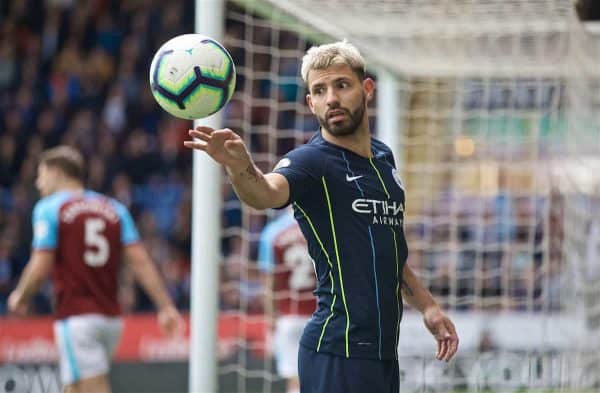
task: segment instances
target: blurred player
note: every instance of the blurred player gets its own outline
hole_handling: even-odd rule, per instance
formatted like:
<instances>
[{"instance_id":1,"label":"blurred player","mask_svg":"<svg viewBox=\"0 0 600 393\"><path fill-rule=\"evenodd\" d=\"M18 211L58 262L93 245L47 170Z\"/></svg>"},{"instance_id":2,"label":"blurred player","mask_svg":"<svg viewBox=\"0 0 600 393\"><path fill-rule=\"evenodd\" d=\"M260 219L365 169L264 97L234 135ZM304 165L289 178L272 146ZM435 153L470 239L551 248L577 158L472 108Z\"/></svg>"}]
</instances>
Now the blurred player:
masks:
<instances>
[{"instance_id":1,"label":"blurred player","mask_svg":"<svg viewBox=\"0 0 600 393\"><path fill-rule=\"evenodd\" d=\"M108 376L112 354L121 334L122 324L117 296L119 271L122 257L158 308L158 321L165 334L177 334L183 331L183 320L173 304L153 263L141 242L135 225L127 209L115 200L85 189L83 185L84 171L83 157L71 147L61 146L45 151L41 156L36 184L43 198L36 204L33 214L33 231L32 254L16 288L9 297L8 303L10 311L22 315L26 313L28 301L52 271L56 303L54 331L60 359L61 379L66 392L111 392Z\"/></svg>"},{"instance_id":2,"label":"blurred player","mask_svg":"<svg viewBox=\"0 0 600 393\"><path fill-rule=\"evenodd\" d=\"M287 393L294 393L299 391L297 356L299 343L302 332L311 315L316 309L315 297L312 293L316 284L314 268L303 234L294 218L291 210L287 210L264 228L260 238L258 260L260 269L266 273L267 293L271 295L268 299L267 310L273 309L271 314L275 316L274 342L277 368L278 374L287 379Z\"/></svg>"},{"instance_id":3,"label":"blurred player","mask_svg":"<svg viewBox=\"0 0 600 393\"><path fill-rule=\"evenodd\" d=\"M367 114L367 102L374 97L375 82L366 76L365 61L357 49L346 41L310 48L303 59L301 72L308 89L306 100L321 126L309 142L287 153L270 174L263 174L253 161L241 137L229 129L214 130L208 127L198 127L188 133L199 140L185 141L185 146L203 151L224 166L240 199L256 209L279 208L292 203L295 216L307 241L310 254L315 263L318 282L315 292L318 298L318 308L305 328L300 341L298 361L300 388L302 392L344 393L359 392L397 393L399 389L399 373L397 347L404 300L423 314L424 323L437 341L437 359L449 361L458 350L458 337L453 324L406 263L408 251L403 229L405 196L403 184L398 176L392 151L383 143L372 137Z\"/></svg>"}]
</instances>

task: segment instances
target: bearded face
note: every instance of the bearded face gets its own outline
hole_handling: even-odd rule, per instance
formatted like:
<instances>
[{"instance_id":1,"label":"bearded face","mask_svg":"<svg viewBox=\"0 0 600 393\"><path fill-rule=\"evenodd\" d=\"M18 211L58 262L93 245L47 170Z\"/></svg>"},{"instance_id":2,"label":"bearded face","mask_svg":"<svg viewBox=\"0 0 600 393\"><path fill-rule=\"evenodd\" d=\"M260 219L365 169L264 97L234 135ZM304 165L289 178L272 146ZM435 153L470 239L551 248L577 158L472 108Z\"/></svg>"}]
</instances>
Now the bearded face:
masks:
<instances>
[{"instance_id":1,"label":"bearded face","mask_svg":"<svg viewBox=\"0 0 600 393\"><path fill-rule=\"evenodd\" d=\"M356 108L345 108L337 105L331 108L322 116L317 115L318 120L322 128L334 136L341 136L350 135L356 132L364 117L366 105L366 99L363 92L361 102Z\"/></svg>"},{"instance_id":2,"label":"bearded face","mask_svg":"<svg viewBox=\"0 0 600 393\"><path fill-rule=\"evenodd\" d=\"M354 134L365 124L366 104L372 95L373 83L369 78L361 80L353 70L346 64L335 64L323 69L309 71L309 93L307 97L307 101L312 111L316 116L323 130L334 136L345 136Z\"/></svg>"}]
</instances>

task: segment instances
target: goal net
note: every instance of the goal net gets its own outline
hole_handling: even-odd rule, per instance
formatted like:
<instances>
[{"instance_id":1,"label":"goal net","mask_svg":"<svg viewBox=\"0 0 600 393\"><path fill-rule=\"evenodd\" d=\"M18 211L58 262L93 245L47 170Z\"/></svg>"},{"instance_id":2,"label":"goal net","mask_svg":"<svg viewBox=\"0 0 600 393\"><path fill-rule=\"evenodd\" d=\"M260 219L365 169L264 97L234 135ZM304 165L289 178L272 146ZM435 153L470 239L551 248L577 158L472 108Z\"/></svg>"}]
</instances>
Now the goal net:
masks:
<instances>
[{"instance_id":1,"label":"goal net","mask_svg":"<svg viewBox=\"0 0 600 393\"><path fill-rule=\"evenodd\" d=\"M386 103L374 102L370 111L374 133L383 124L395 124L394 133L382 136L391 144L407 191L405 230L409 246L409 263L456 323L462 344L456 360L447 365L434 361L435 344L415 312L407 311L401 325L399 352L402 391L523 391L532 390L571 391L600 389L600 88L598 35L578 22L571 0L251 0L226 2L226 28L224 42L234 59L239 77L235 95L224 110L225 125L242 135L260 169L270 171L284 153L304 142L319 126L305 104L306 91L300 76L300 61L310 45L345 39L358 46L367 60L368 73L379 83L394 87L392 110L376 111ZM241 206L228 183L224 182L223 260L221 274L221 312L236 321L236 338L219 342L219 391L285 392L285 380L277 373L272 329L278 317L268 301L294 294L273 292L257 262L262 228L278 214L273 211L260 212Z\"/></svg>"}]
</instances>

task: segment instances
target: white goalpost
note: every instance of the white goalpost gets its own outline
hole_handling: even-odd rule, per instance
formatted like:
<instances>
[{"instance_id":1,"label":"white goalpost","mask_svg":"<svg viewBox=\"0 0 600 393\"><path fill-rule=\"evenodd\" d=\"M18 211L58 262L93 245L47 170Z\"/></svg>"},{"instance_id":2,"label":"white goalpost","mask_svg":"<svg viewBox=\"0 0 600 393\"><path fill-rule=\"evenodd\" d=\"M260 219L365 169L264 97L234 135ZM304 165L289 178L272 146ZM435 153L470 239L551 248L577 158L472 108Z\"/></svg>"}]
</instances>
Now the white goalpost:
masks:
<instances>
[{"instance_id":1,"label":"white goalpost","mask_svg":"<svg viewBox=\"0 0 600 393\"><path fill-rule=\"evenodd\" d=\"M191 278L190 335L189 392L217 392L217 361L215 355L217 348L219 262L221 258L220 244L221 238L221 222L220 215L222 203L221 186L221 167L203 152L194 151L193 156L192 223ZM208 36L220 42L223 38L224 22L224 0L196 0L195 9L195 32ZM217 113L205 119L195 121L193 126L202 125L217 128L222 128L222 112Z\"/></svg>"}]
</instances>

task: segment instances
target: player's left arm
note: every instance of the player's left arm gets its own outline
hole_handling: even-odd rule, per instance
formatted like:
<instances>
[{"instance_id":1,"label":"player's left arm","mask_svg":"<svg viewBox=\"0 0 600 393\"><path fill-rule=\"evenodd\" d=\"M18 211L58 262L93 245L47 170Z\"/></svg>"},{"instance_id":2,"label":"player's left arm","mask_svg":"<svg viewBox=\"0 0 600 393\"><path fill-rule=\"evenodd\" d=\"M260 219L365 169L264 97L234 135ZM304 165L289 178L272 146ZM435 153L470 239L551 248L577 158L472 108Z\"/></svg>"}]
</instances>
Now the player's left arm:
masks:
<instances>
[{"instance_id":1,"label":"player's left arm","mask_svg":"<svg viewBox=\"0 0 600 393\"><path fill-rule=\"evenodd\" d=\"M54 250L34 250L29 261L24 270L15 289L11 293L8 300L8 306L10 311L19 315L26 315L28 303L31 297L38 291L40 287L49 275L53 267L55 259Z\"/></svg>"},{"instance_id":2,"label":"player's left arm","mask_svg":"<svg viewBox=\"0 0 600 393\"><path fill-rule=\"evenodd\" d=\"M411 306L419 311L423 314L424 322L426 326L432 334L438 343L438 347L436 357L439 360L449 361L457 351L459 341L454 324L444 313L434 299L428 289L424 287L409 266L406 263L403 269L402 290L403 299Z\"/></svg>"},{"instance_id":3,"label":"player's left arm","mask_svg":"<svg viewBox=\"0 0 600 393\"><path fill-rule=\"evenodd\" d=\"M179 335L183 333L185 329L185 322L175 306L155 265L152 259L145 248L140 242L127 245L124 249L124 256L134 276L154 303L158 311L158 322L164 332L170 335Z\"/></svg>"}]
</instances>

